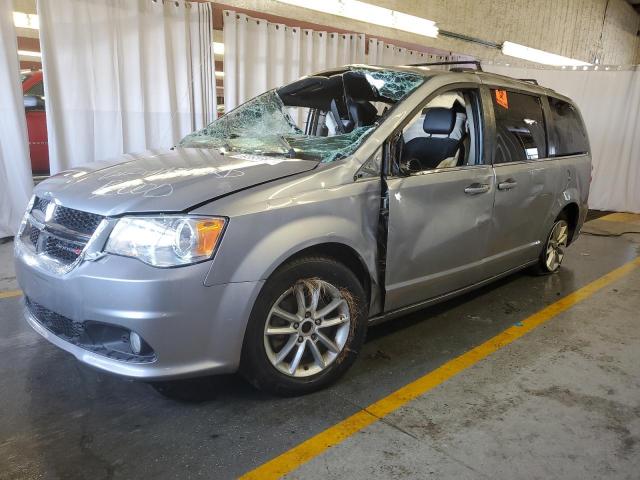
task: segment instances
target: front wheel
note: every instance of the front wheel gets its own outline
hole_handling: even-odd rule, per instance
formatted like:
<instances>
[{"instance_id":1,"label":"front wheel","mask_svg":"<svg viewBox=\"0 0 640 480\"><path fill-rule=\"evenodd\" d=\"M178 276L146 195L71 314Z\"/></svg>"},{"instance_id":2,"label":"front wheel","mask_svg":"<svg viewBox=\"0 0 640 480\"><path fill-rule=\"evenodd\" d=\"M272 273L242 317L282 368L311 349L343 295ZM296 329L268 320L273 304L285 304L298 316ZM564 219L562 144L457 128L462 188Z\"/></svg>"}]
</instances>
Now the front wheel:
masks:
<instances>
[{"instance_id":1,"label":"front wheel","mask_svg":"<svg viewBox=\"0 0 640 480\"><path fill-rule=\"evenodd\" d=\"M554 223L539 258L538 263L534 268L535 273L543 275L553 273L558 271L564 258L566 248L568 244L569 232L569 227L567 222L563 217L559 217Z\"/></svg>"},{"instance_id":2,"label":"front wheel","mask_svg":"<svg viewBox=\"0 0 640 480\"><path fill-rule=\"evenodd\" d=\"M353 362L363 343L366 331L367 309L364 290L353 272L333 259L321 257L309 257L292 261L281 268L267 281L254 306L245 337L240 372L257 387L280 395L297 395L309 393L327 386L341 376Z\"/></svg>"}]
</instances>

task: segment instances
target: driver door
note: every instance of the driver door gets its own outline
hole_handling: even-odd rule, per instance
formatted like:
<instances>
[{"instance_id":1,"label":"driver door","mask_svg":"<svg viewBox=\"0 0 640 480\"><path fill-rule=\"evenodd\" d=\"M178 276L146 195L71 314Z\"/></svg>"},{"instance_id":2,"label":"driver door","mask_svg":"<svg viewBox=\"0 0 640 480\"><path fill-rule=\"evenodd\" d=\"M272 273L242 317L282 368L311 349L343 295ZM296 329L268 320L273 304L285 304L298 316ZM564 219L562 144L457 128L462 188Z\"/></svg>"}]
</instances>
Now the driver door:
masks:
<instances>
[{"instance_id":1,"label":"driver door","mask_svg":"<svg viewBox=\"0 0 640 480\"><path fill-rule=\"evenodd\" d=\"M397 165L397 173L388 176L388 229L385 280L386 285L385 312L425 301L476 283L485 278L484 260L487 254L493 207L495 179L491 164L485 164L481 139L483 131L477 88L469 88L446 92L434 98L403 129L399 139L389 151L391 163ZM424 141L426 148L409 148L417 158L403 158L408 143L402 137L420 135L420 127L425 131L424 137L446 141L461 136L461 132L447 132L450 123L432 128L426 117L430 115L429 108L437 108L437 117L447 118L446 108L456 108L461 112L460 105L450 104L453 97L461 104L466 117L463 135L468 135L464 157L457 160L434 158L433 155L442 155L440 145L432 149L431 141ZM429 135L429 131L442 133Z\"/></svg>"}]
</instances>

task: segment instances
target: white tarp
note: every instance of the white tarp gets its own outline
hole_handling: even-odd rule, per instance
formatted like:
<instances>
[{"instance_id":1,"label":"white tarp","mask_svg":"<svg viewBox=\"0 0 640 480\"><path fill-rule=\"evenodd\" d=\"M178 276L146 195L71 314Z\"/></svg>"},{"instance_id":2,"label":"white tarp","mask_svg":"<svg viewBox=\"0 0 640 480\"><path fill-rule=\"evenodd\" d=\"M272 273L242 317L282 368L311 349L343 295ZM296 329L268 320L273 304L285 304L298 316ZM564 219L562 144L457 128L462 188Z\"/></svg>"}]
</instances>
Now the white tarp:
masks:
<instances>
[{"instance_id":1,"label":"white tarp","mask_svg":"<svg viewBox=\"0 0 640 480\"><path fill-rule=\"evenodd\" d=\"M208 3L140 0L38 0L38 7L45 88L51 171L55 173L73 166L116 157L123 153L170 147L187 134L204 126L215 118L215 84L212 45L212 6Z\"/></svg>"},{"instance_id":2,"label":"white tarp","mask_svg":"<svg viewBox=\"0 0 640 480\"><path fill-rule=\"evenodd\" d=\"M0 237L13 236L16 232L30 196L33 185L31 175L29 151L27 137L26 122L20 78L16 36L13 21L13 0L0 0Z\"/></svg>"},{"instance_id":3,"label":"white tarp","mask_svg":"<svg viewBox=\"0 0 640 480\"><path fill-rule=\"evenodd\" d=\"M592 209L623 211L640 213L640 71L632 70L583 70L528 69L491 65L483 65L484 70L517 78L529 78L536 79L540 85L548 87L573 99L579 107L585 121L590 140L593 159L593 179L590 192L589 205Z\"/></svg>"}]
</instances>

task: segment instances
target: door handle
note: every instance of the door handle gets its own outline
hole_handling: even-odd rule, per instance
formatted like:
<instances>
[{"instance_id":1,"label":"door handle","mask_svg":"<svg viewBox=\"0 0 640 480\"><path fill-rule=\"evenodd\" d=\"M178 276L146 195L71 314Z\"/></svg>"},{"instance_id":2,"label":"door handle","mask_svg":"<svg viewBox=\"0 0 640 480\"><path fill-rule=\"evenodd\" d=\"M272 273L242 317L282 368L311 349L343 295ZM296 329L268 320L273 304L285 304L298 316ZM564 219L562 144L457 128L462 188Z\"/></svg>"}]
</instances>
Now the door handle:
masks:
<instances>
[{"instance_id":1,"label":"door handle","mask_svg":"<svg viewBox=\"0 0 640 480\"><path fill-rule=\"evenodd\" d=\"M488 192L490 188L491 187L487 184L473 183L464 189L465 194L474 195Z\"/></svg>"},{"instance_id":2,"label":"door handle","mask_svg":"<svg viewBox=\"0 0 640 480\"><path fill-rule=\"evenodd\" d=\"M509 190L516 187L517 186L517 182L513 179L509 179L503 182L498 183L498 189L501 190Z\"/></svg>"}]
</instances>

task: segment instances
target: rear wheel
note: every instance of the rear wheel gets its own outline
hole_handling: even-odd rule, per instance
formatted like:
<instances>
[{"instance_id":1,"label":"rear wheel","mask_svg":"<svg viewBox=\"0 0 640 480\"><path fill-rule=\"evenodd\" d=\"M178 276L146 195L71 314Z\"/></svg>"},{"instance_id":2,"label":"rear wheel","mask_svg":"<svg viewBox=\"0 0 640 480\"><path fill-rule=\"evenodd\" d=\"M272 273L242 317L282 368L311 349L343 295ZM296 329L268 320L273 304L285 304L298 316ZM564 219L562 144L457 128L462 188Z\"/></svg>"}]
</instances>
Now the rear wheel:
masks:
<instances>
[{"instance_id":1,"label":"rear wheel","mask_svg":"<svg viewBox=\"0 0 640 480\"><path fill-rule=\"evenodd\" d=\"M563 215L555 221L547 238L547 240L541 253L537 264L534 268L535 273L543 275L553 273L558 271L564 258L566 248L568 244L569 234L569 225Z\"/></svg>"},{"instance_id":2,"label":"rear wheel","mask_svg":"<svg viewBox=\"0 0 640 480\"><path fill-rule=\"evenodd\" d=\"M321 257L308 257L293 261L278 270L266 283L253 309L245 337L241 366L241 371L246 378L257 387L280 395L298 395L308 393L327 386L341 376L352 364L363 343L366 331L367 312L364 290L355 275L346 267L333 259Z\"/></svg>"}]
</instances>

